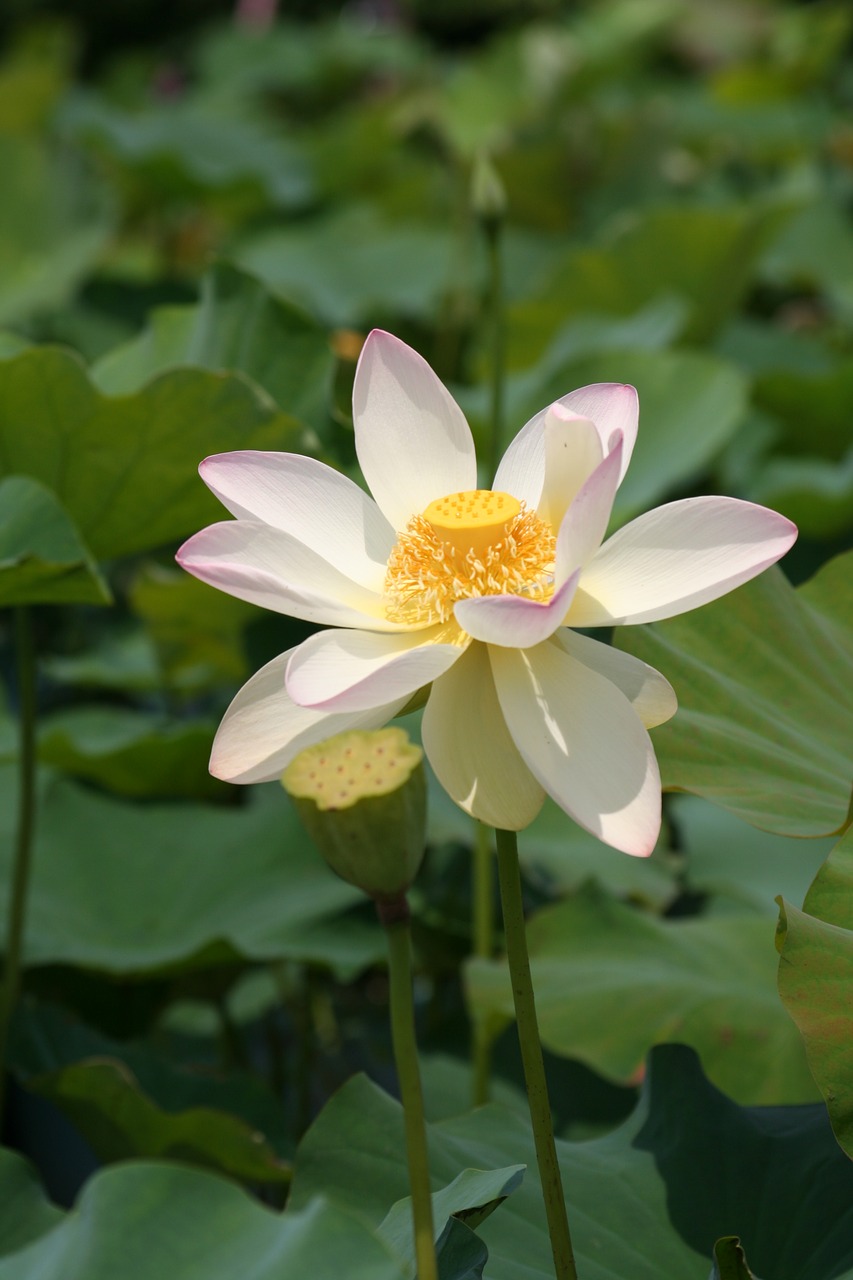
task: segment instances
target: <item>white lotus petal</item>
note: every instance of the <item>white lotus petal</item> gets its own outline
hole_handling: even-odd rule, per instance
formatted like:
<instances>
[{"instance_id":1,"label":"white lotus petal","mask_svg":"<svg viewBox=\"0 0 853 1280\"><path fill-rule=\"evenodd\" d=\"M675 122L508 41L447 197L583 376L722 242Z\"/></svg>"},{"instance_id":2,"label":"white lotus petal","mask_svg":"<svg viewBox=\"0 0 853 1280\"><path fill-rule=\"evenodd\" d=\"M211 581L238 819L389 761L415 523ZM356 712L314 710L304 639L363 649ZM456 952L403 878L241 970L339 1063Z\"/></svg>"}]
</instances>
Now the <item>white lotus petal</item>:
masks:
<instances>
[{"instance_id":1,"label":"white lotus petal","mask_svg":"<svg viewBox=\"0 0 853 1280\"><path fill-rule=\"evenodd\" d=\"M499 702L511 735L530 770L556 802L583 827L604 842L635 856L651 854L659 832L661 803L659 772L649 736L629 701L611 681L578 662L552 640L526 652L494 648L489 650Z\"/></svg>"},{"instance_id":2,"label":"white lotus petal","mask_svg":"<svg viewBox=\"0 0 853 1280\"><path fill-rule=\"evenodd\" d=\"M540 810L545 792L528 770L511 738L499 706L486 650L477 644L471 646L453 667L433 684L423 717L422 738L425 751L438 780L457 805L480 820L496 828L519 830L527 826Z\"/></svg>"},{"instance_id":3,"label":"white lotus petal","mask_svg":"<svg viewBox=\"0 0 853 1280\"><path fill-rule=\"evenodd\" d=\"M562 625L580 576L580 570L576 570L555 592L550 601L543 603L518 595L494 595L468 598L457 602L454 608L454 616L459 624L473 639L496 645L524 649L539 644L550 636Z\"/></svg>"},{"instance_id":4,"label":"white lotus petal","mask_svg":"<svg viewBox=\"0 0 853 1280\"><path fill-rule=\"evenodd\" d=\"M285 671L293 649L275 658L252 677L233 699L217 731L211 752L210 773L228 782L245 784L275 780L300 751L338 733L352 729L372 729L381 727L402 709L404 702L394 702L359 713L335 714L303 708L293 703L285 688Z\"/></svg>"},{"instance_id":5,"label":"white lotus petal","mask_svg":"<svg viewBox=\"0 0 853 1280\"><path fill-rule=\"evenodd\" d=\"M395 532L369 496L348 477L315 459L297 454L250 451L246 450L211 456L202 461L199 470L203 480L231 514L240 519L266 523L295 537L355 582L375 592L382 592L387 560L395 541Z\"/></svg>"},{"instance_id":6,"label":"white lotus petal","mask_svg":"<svg viewBox=\"0 0 853 1280\"><path fill-rule=\"evenodd\" d=\"M677 699L671 684L657 670L630 654L565 628L555 633L554 640L570 655L615 684L629 700L646 728L652 728L669 720L677 710Z\"/></svg>"},{"instance_id":7,"label":"white lotus petal","mask_svg":"<svg viewBox=\"0 0 853 1280\"><path fill-rule=\"evenodd\" d=\"M628 466L636 438L638 422L638 402L636 390L627 384L599 383L580 388L559 399L556 403L594 423L605 455L610 451L612 435L618 430L623 433L623 450L620 483ZM538 509L543 490L546 466L544 434L543 428L550 406L538 413L523 427L508 447L494 480L493 488L507 492L524 501L533 509Z\"/></svg>"},{"instance_id":8,"label":"white lotus petal","mask_svg":"<svg viewBox=\"0 0 853 1280\"><path fill-rule=\"evenodd\" d=\"M568 625L578 627L647 622L669 617L711 601L755 576L783 556L796 539L797 528L784 517L764 507L732 498L707 496L672 503L645 514L617 531L600 549L585 570L566 619Z\"/></svg>"},{"instance_id":9,"label":"white lotus petal","mask_svg":"<svg viewBox=\"0 0 853 1280\"><path fill-rule=\"evenodd\" d=\"M545 473L542 493L538 507L538 514L554 528L558 529L568 508L580 489L602 461L604 451L594 423L559 404L555 404L547 411L543 426L545 449Z\"/></svg>"},{"instance_id":10,"label":"white lotus petal","mask_svg":"<svg viewBox=\"0 0 853 1280\"><path fill-rule=\"evenodd\" d=\"M359 711L400 698L406 699L444 673L462 655L462 646L440 642L439 636L446 634L446 628L434 627L414 634L392 636L353 630L323 631L303 642L294 652L286 672L286 686L289 694L299 705L338 711Z\"/></svg>"},{"instance_id":11,"label":"white lotus petal","mask_svg":"<svg viewBox=\"0 0 853 1280\"><path fill-rule=\"evenodd\" d=\"M609 522L621 470L622 448L621 438L617 431L612 450L596 467L575 496L559 528L555 560L555 574L558 582L571 571L583 569L601 545Z\"/></svg>"},{"instance_id":12,"label":"white lotus petal","mask_svg":"<svg viewBox=\"0 0 853 1280\"><path fill-rule=\"evenodd\" d=\"M356 371L353 393L353 410L357 454L365 479L379 506L396 531L401 531L412 516L421 513L432 500L454 492L474 489L477 485L475 449L471 432L461 410L425 360L404 343L389 334L374 329L365 342Z\"/></svg>"},{"instance_id":13,"label":"white lotus petal","mask_svg":"<svg viewBox=\"0 0 853 1280\"><path fill-rule=\"evenodd\" d=\"M365 626L377 631L398 632L405 628L386 619L382 597L355 583L294 536L261 523L237 520L209 526L185 542L175 557L183 568L201 580L238 598L271 610L312 622L344 626Z\"/></svg>"}]
</instances>

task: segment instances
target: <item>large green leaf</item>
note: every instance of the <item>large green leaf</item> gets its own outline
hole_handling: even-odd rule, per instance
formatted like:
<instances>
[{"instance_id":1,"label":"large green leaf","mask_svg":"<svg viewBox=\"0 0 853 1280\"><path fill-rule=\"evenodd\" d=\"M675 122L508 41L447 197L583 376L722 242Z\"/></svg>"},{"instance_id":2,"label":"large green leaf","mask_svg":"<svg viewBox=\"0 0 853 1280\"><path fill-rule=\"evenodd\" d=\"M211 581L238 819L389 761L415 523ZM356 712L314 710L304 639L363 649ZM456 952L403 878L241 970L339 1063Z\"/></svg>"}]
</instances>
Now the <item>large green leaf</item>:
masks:
<instances>
[{"instance_id":1,"label":"large green leaf","mask_svg":"<svg viewBox=\"0 0 853 1280\"><path fill-rule=\"evenodd\" d=\"M772 834L748 825L727 811L697 796L675 795L669 798L667 810L678 837L679 847L685 855L684 880L687 889L709 895L712 911L757 911L769 916L777 917L776 897L781 894L790 902L801 904L814 876L835 843L831 837L808 841Z\"/></svg>"},{"instance_id":2,"label":"large green leaf","mask_svg":"<svg viewBox=\"0 0 853 1280\"><path fill-rule=\"evenodd\" d=\"M675 867L664 836L650 859L630 858L607 846L583 830L548 798L540 814L519 836L519 855L526 874L531 880L556 892L575 890L585 881L593 878L614 894L629 897L663 909L677 893ZM453 803L429 770L429 838L432 843L451 842L471 847L476 839L474 821Z\"/></svg>"},{"instance_id":3,"label":"large green leaf","mask_svg":"<svg viewBox=\"0 0 853 1280\"><path fill-rule=\"evenodd\" d=\"M30 1081L27 1088L51 1101L76 1125L100 1160L106 1163L131 1158L171 1158L213 1169L251 1184L286 1185L291 1173L259 1133L228 1112L196 1105L174 1113L163 1110L146 1094L130 1069L123 1062L113 1059L91 1059L74 1063Z\"/></svg>"},{"instance_id":4,"label":"large green leaf","mask_svg":"<svg viewBox=\"0 0 853 1280\"><path fill-rule=\"evenodd\" d=\"M144 1280L269 1280L278 1280L287 1275L323 1278L344 1275L350 1280L409 1280L407 1273L375 1231L364 1225L359 1216L318 1199L294 1212L275 1214L220 1177L171 1164L139 1161L120 1165L97 1174L86 1186L75 1208L52 1228L42 1220L40 1236L27 1246L0 1257L0 1280ZM0 1150L0 1202L26 1188L29 1173L19 1156Z\"/></svg>"},{"instance_id":5,"label":"large green leaf","mask_svg":"<svg viewBox=\"0 0 853 1280\"><path fill-rule=\"evenodd\" d=\"M181 570L152 564L144 567L130 588L129 597L132 610L141 620L156 649L166 684L184 691L220 687L223 683L236 684L249 676L242 638L246 625L260 613L258 607L219 591Z\"/></svg>"},{"instance_id":6,"label":"large green leaf","mask_svg":"<svg viewBox=\"0 0 853 1280\"><path fill-rule=\"evenodd\" d=\"M748 487L749 499L779 511L797 524L801 534L815 538L826 539L839 536L853 524L853 448L840 462L819 457L771 457Z\"/></svg>"},{"instance_id":7,"label":"large green leaf","mask_svg":"<svg viewBox=\"0 0 853 1280\"><path fill-rule=\"evenodd\" d=\"M313 223L251 234L235 251L235 259L274 290L294 299L332 325L361 325L378 310L419 317L430 316L441 294L450 287L454 267L451 238L445 230L426 223L397 224L384 219L368 206L350 206L338 213Z\"/></svg>"},{"instance_id":8,"label":"large green leaf","mask_svg":"<svg viewBox=\"0 0 853 1280\"><path fill-rule=\"evenodd\" d=\"M310 197L311 181L305 156L295 141L257 120L239 119L234 112L219 112L209 104L201 108L187 98L132 114L82 92L67 104L63 112L65 125L80 137L99 142L99 146L131 168L145 170L159 178L161 187L183 193L188 187L218 190L250 185L258 187L274 205L284 207L300 206Z\"/></svg>"},{"instance_id":9,"label":"large green leaf","mask_svg":"<svg viewBox=\"0 0 853 1280\"><path fill-rule=\"evenodd\" d=\"M712 799L756 826L781 834L812 837L842 831L849 819L853 755L853 594L850 590L853 552L828 562L811 581L794 591L779 569L772 569L717 602L663 623L617 630L616 644L659 669L672 682L680 703L675 719L652 732L665 788L689 790Z\"/></svg>"},{"instance_id":10,"label":"large green leaf","mask_svg":"<svg viewBox=\"0 0 853 1280\"><path fill-rule=\"evenodd\" d=\"M548 273L546 290L512 312L512 323L524 344L537 334L543 345L569 315L606 313L625 315L666 294L683 298L689 307L688 336L695 340L709 337L728 319L747 287L757 259L786 211L753 205L738 207L661 207L619 219L616 231L593 246L573 249Z\"/></svg>"},{"instance_id":11,"label":"large green leaf","mask_svg":"<svg viewBox=\"0 0 853 1280\"><path fill-rule=\"evenodd\" d=\"M9 476L0 481L0 606L52 603L78 603L102 604L111 601L110 592L92 556L67 512L52 492L38 481L26 476Z\"/></svg>"},{"instance_id":12,"label":"large green leaf","mask_svg":"<svg viewBox=\"0 0 853 1280\"><path fill-rule=\"evenodd\" d=\"M379 928L338 917L361 896L333 875L312 848L283 790L271 788L241 809L188 803L137 805L94 794L73 783L54 778L46 780L40 805L28 917L25 961L30 965L63 962L115 973L135 973L241 955L259 960L287 956L324 963L349 975L385 954ZM0 899L8 892L15 770L0 770Z\"/></svg>"},{"instance_id":13,"label":"large green leaf","mask_svg":"<svg viewBox=\"0 0 853 1280\"><path fill-rule=\"evenodd\" d=\"M95 556L103 558L129 554L167 543L221 517L222 508L197 477L198 462L209 453L238 448L300 449L306 442L297 422L277 411L269 399L237 374L217 374L195 369L182 369L161 375L134 395L112 398L101 395L72 354L55 348L33 348L0 363L0 474L16 473L33 477L50 487L66 508Z\"/></svg>"},{"instance_id":14,"label":"large green leaf","mask_svg":"<svg viewBox=\"0 0 853 1280\"><path fill-rule=\"evenodd\" d=\"M30 1164L15 1152L0 1147L0 1258L8 1254L13 1254L50 1230L62 1217L61 1211L48 1201Z\"/></svg>"},{"instance_id":15,"label":"large green leaf","mask_svg":"<svg viewBox=\"0 0 853 1280\"><path fill-rule=\"evenodd\" d=\"M204 277L198 305L155 309L144 332L125 346L118 347L93 366L92 377L103 393L123 396L140 390L148 379L179 364L216 371L240 371L265 390L286 413L319 426L324 422L331 390L334 358L324 329L291 304L275 298L255 277L222 263Z\"/></svg>"},{"instance_id":16,"label":"large green leaf","mask_svg":"<svg viewBox=\"0 0 853 1280\"><path fill-rule=\"evenodd\" d=\"M76 1207L59 1221L38 1193L28 1167L16 1154L0 1149L0 1199L15 1206L25 1219L17 1224L0 1259L0 1280L111 1280L118 1275L127 1280L231 1280L238 1275L249 1280L281 1280L286 1276L309 1276L324 1280L343 1274L350 1280L415 1280L406 1217L410 1212L408 1201L396 1205L386 1224L367 1225L360 1211L350 1212L318 1196L302 1207L275 1215L223 1180L173 1165L150 1161L127 1163L97 1174L84 1189ZM488 1255L465 1221L481 1221L518 1184L518 1167L489 1172L468 1170L434 1198L440 1280L476 1280Z\"/></svg>"},{"instance_id":17,"label":"large green leaf","mask_svg":"<svg viewBox=\"0 0 853 1280\"><path fill-rule=\"evenodd\" d=\"M705 919L662 920L630 908L590 885L571 898L532 917L527 928L542 1044L563 1056L577 1058L613 1080L627 1082L637 1077L648 1049L656 1043L678 1041L692 1045L700 1055L709 1078L743 1103L780 1103L802 1101L816 1096L801 1044L777 999L771 925L766 918L740 915ZM468 1003L481 1017L487 1013L507 1021L513 1018L513 997L505 961L469 960L466 973Z\"/></svg>"},{"instance_id":18,"label":"large green leaf","mask_svg":"<svg viewBox=\"0 0 853 1280\"><path fill-rule=\"evenodd\" d=\"M440 1233L444 1224L455 1218L472 1230L479 1227L521 1184L525 1168L524 1164L493 1170L466 1169L441 1190L433 1194L433 1219ZM411 1265L414 1261L415 1255L413 1235L411 1198L407 1197L394 1204L378 1227L379 1233L399 1256ZM441 1267L441 1277L445 1280L445 1268Z\"/></svg>"},{"instance_id":19,"label":"large green leaf","mask_svg":"<svg viewBox=\"0 0 853 1280\"><path fill-rule=\"evenodd\" d=\"M228 797L229 788L209 774L208 763L215 725L208 721L164 722L163 717L118 706L99 705L70 708L45 717L39 727L38 753L41 761L76 777L96 782L111 791L130 797L166 796L220 799Z\"/></svg>"},{"instance_id":20,"label":"large green leaf","mask_svg":"<svg viewBox=\"0 0 853 1280\"><path fill-rule=\"evenodd\" d=\"M234 1176L273 1182L284 1180L287 1171L280 1158L292 1148L284 1104L258 1076L247 1069L211 1067L198 1043L180 1063L150 1042L116 1041L89 1027L65 1011L27 998L20 1003L13 1019L8 1050L9 1067L25 1088L48 1097L70 1117L103 1161L171 1151L174 1157L212 1166ZM214 1021L213 1037L222 1025L211 1003L206 1005Z\"/></svg>"},{"instance_id":21,"label":"large green leaf","mask_svg":"<svg viewBox=\"0 0 853 1280\"><path fill-rule=\"evenodd\" d=\"M778 1280L849 1280L853 1274L853 1170L835 1144L823 1107L740 1109L706 1082L689 1050L673 1046L655 1049L643 1098L628 1122L606 1137L579 1143L558 1142L558 1151L581 1276L593 1280L707 1280L716 1240L737 1233L757 1273ZM399 1105L363 1078L354 1079L332 1099L307 1135L298 1151L291 1204L297 1210L320 1193L378 1226L393 1201L407 1191L402 1119ZM522 1185L479 1230L489 1248L489 1280L553 1280L553 1269L529 1124L523 1116L493 1105L430 1127L429 1144L434 1186L445 1185L463 1163L489 1169L524 1160L529 1165Z\"/></svg>"},{"instance_id":22,"label":"large green leaf","mask_svg":"<svg viewBox=\"0 0 853 1280\"><path fill-rule=\"evenodd\" d=\"M738 1238L730 1236L720 1239L716 1244L714 1250L714 1264L708 1280L758 1280L749 1268L743 1248Z\"/></svg>"},{"instance_id":23,"label":"large green leaf","mask_svg":"<svg viewBox=\"0 0 853 1280\"><path fill-rule=\"evenodd\" d=\"M847 832L816 877L801 911L780 899L780 916L777 940L780 956L778 980L780 996L803 1036L810 1067L824 1097L836 1137L844 1150L853 1159L853 1010L850 997L853 990L853 833Z\"/></svg>"},{"instance_id":24,"label":"large green leaf","mask_svg":"<svg viewBox=\"0 0 853 1280\"><path fill-rule=\"evenodd\" d=\"M30 138L16 138L0 130L0 171L3 175L4 198L0 203L0 324L16 322L65 302L86 273L92 268L111 230L112 216L110 196L81 164L78 156L52 150Z\"/></svg>"}]
</instances>

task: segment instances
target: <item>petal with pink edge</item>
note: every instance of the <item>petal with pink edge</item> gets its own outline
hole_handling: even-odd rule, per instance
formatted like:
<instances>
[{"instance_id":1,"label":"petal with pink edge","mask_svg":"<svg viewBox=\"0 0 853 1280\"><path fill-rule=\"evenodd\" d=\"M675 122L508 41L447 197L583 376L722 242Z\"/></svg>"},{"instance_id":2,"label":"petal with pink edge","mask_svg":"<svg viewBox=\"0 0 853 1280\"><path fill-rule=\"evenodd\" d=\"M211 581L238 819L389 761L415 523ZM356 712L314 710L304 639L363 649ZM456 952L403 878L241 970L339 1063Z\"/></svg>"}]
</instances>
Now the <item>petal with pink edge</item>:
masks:
<instances>
[{"instance_id":1,"label":"petal with pink edge","mask_svg":"<svg viewBox=\"0 0 853 1280\"><path fill-rule=\"evenodd\" d=\"M555 592L550 601L545 603L516 595L496 595L473 597L458 601L454 607L454 617L464 631L474 639L495 645L524 649L540 644L562 625L580 576L580 570L576 570Z\"/></svg>"},{"instance_id":2,"label":"petal with pink edge","mask_svg":"<svg viewBox=\"0 0 853 1280\"><path fill-rule=\"evenodd\" d=\"M457 805L477 819L494 827L509 830L521 830L535 818L544 800L544 790L526 767L510 735L499 706L486 650L481 645L472 645L454 666L434 683L423 715L422 738L425 751L438 780Z\"/></svg>"},{"instance_id":3,"label":"petal with pink edge","mask_svg":"<svg viewBox=\"0 0 853 1280\"><path fill-rule=\"evenodd\" d=\"M349 478L317 460L303 455L246 450L211 456L202 461L199 470L205 483L235 518L265 523L297 538L349 578L372 591L382 592L387 560L395 541L395 533L372 499Z\"/></svg>"},{"instance_id":4,"label":"petal with pink edge","mask_svg":"<svg viewBox=\"0 0 853 1280\"><path fill-rule=\"evenodd\" d=\"M212 525L192 537L179 549L176 558L183 568L201 580L238 598L271 610L315 623L344 626L365 626L377 631L398 632L404 629L386 618L382 597L355 583L294 536L261 523L236 520Z\"/></svg>"},{"instance_id":5,"label":"petal with pink edge","mask_svg":"<svg viewBox=\"0 0 853 1280\"><path fill-rule=\"evenodd\" d=\"M376 329L367 338L358 363L353 390L353 410L357 455L364 477L380 509L398 532L403 529L411 517L422 512L432 500L454 492L474 489L477 485L475 449L469 426L460 408L424 359L399 339Z\"/></svg>"},{"instance_id":6,"label":"petal with pink edge","mask_svg":"<svg viewBox=\"0 0 853 1280\"><path fill-rule=\"evenodd\" d=\"M757 575L784 555L796 539L797 529L788 519L766 508L733 498L707 496L674 502L639 517L613 534L588 564L566 618L567 625L578 627L648 622L671 617L715 599Z\"/></svg>"},{"instance_id":7,"label":"petal with pink edge","mask_svg":"<svg viewBox=\"0 0 853 1280\"><path fill-rule=\"evenodd\" d=\"M331 711L359 711L400 698L408 699L419 689L435 680L457 661L463 651L461 646L438 641L445 628L434 627L414 634L391 636L357 630L337 630L320 632L302 643L292 655L286 674L286 687L291 697L300 705Z\"/></svg>"},{"instance_id":8,"label":"petal with pink edge","mask_svg":"<svg viewBox=\"0 0 853 1280\"><path fill-rule=\"evenodd\" d=\"M627 469L637 436L639 407L636 390L627 384L599 383L583 387L569 393L555 402L568 410L595 423L605 456L610 450L613 433L618 430L623 434L623 450L620 483ZM493 487L512 494L534 509L538 508L543 490L546 466L545 447L543 428L550 406L538 413L522 428L508 447L496 474Z\"/></svg>"},{"instance_id":9,"label":"petal with pink edge","mask_svg":"<svg viewBox=\"0 0 853 1280\"><path fill-rule=\"evenodd\" d=\"M609 680L577 661L558 645L550 641L527 652L493 648L489 651L500 706L510 732L528 768L554 800L581 826L612 847L636 856L650 855L660 829L661 799L659 772L649 736L626 696Z\"/></svg>"},{"instance_id":10,"label":"petal with pink edge","mask_svg":"<svg viewBox=\"0 0 853 1280\"><path fill-rule=\"evenodd\" d=\"M334 714L298 707L286 692L284 679L286 666L294 651L290 650L275 658L252 677L236 695L225 714L214 739L209 770L215 776L231 783L246 784L276 780L300 751L337 733L352 729L372 729L381 727L402 709L403 702L394 702L363 712L348 714Z\"/></svg>"},{"instance_id":11,"label":"petal with pink edge","mask_svg":"<svg viewBox=\"0 0 853 1280\"><path fill-rule=\"evenodd\" d=\"M578 492L602 461L604 453L595 425L588 419L575 414L558 403L549 408L543 426L545 449L545 470L542 494L537 508L539 516L558 529L568 508Z\"/></svg>"},{"instance_id":12,"label":"petal with pink edge","mask_svg":"<svg viewBox=\"0 0 853 1280\"><path fill-rule=\"evenodd\" d=\"M677 710L677 699L671 684L657 670L630 654L562 627L553 638L569 655L612 682L629 700L646 728L652 728L669 720Z\"/></svg>"},{"instance_id":13,"label":"petal with pink edge","mask_svg":"<svg viewBox=\"0 0 853 1280\"><path fill-rule=\"evenodd\" d=\"M617 433L612 451L602 460L577 493L560 526L557 541L555 563L556 580L560 581L569 571L582 570L601 545L607 529L619 480L622 455L622 442Z\"/></svg>"}]
</instances>

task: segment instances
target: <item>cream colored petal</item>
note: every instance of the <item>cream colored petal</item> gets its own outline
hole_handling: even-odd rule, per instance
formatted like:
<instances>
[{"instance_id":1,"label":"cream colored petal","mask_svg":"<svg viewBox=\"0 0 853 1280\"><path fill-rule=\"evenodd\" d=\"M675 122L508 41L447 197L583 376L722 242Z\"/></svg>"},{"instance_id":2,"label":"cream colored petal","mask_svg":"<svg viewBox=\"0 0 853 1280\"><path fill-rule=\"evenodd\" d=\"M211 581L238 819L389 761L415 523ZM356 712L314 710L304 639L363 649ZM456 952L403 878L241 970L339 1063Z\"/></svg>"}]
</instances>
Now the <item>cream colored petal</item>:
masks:
<instances>
[{"instance_id":1,"label":"cream colored petal","mask_svg":"<svg viewBox=\"0 0 853 1280\"><path fill-rule=\"evenodd\" d=\"M208 457L199 467L202 480L236 518L264 523L292 535L353 581L374 592L382 592L387 560L397 536L372 499L348 477L317 460L303 455L245 450Z\"/></svg>"},{"instance_id":2,"label":"cream colored petal","mask_svg":"<svg viewBox=\"0 0 853 1280\"><path fill-rule=\"evenodd\" d=\"M621 528L603 544L587 566L565 620L572 627L590 627L654 621L674 616L717 598L757 575L784 555L797 537L796 527L782 515L758 505L727 497L707 496L681 500L648 512Z\"/></svg>"},{"instance_id":3,"label":"cream colored petal","mask_svg":"<svg viewBox=\"0 0 853 1280\"><path fill-rule=\"evenodd\" d=\"M353 392L353 411L357 456L365 478L375 500L395 530L401 531L412 516L422 513L432 500L454 492L477 488L476 461L473 438L463 413L431 368L413 349L391 335L375 329L366 340L357 368Z\"/></svg>"},{"instance_id":4,"label":"cream colored petal","mask_svg":"<svg viewBox=\"0 0 853 1280\"><path fill-rule=\"evenodd\" d=\"M558 804L584 828L609 845L636 856L648 856L654 847L660 829L661 799L659 770L648 734L626 696L609 680L577 661L552 640L527 651L493 648L489 651L500 706L515 744L533 775Z\"/></svg>"},{"instance_id":5,"label":"cream colored petal","mask_svg":"<svg viewBox=\"0 0 853 1280\"><path fill-rule=\"evenodd\" d=\"M320 632L302 643L294 652L287 669L286 686L289 694L299 705L332 711L350 712L364 710L399 698L408 700L421 688L436 679L457 661L463 651L462 646L441 642L447 628L434 627L403 635L386 635L360 630L333 630Z\"/></svg>"},{"instance_id":6,"label":"cream colored petal","mask_svg":"<svg viewBox=\"0 0 853 1280\"><path fill-rule=\"evenodd\" d=\"M646 728L652 728L669 720L677 711L677 698L671 685L657 670L630 654L566 628L562 628L554 634L554 640L571 656L612 682L629 700Z\"/></svg>"},{"instance_id":7,"label":"cream colored petal","mask_svg":"<svg viewBox=\"0 0 853 1280\"><path fill-rule=\"evenodd\" d=\"M276 780L294 757L303 749L345 730L379 728L401 711L405 699L357 713L337 714L298 707L285 690L285 669L294 650L290 650L275 658L252 677L237 694L225 714L214 739L210 762L210 773L228 782L244 784Z\"/></svg>"},{"instance_id":8,"label":"cream colored petal","mask_svg":"<svg viewBox=\"0 0 853 1280\"><path fill-rule=\"evenodd\" d=\"M473 643L456 664L433 684L423 717L422 736L424 748L439 782L461 808L492 827L518 831L527 826L537 814L544 800L544 791L528 770L513 742L498 704L491 670L485 646Z\"/></svg>"}]
</instances>

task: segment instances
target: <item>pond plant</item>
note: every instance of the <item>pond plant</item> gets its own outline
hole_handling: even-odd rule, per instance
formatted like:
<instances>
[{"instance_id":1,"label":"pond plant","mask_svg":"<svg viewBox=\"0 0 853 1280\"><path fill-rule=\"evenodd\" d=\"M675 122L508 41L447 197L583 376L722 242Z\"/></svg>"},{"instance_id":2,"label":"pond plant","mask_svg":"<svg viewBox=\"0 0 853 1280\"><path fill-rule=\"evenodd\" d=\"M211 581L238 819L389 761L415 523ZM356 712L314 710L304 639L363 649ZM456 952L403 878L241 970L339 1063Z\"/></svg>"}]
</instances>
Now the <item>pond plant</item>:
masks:
<instances>
[{"instance_id":1,"label":"pond plant","mask_svg":"<svg viewBox=\"0 0 853 1280\"><path fill-rule=\"evenodd\" d=\"M850 7L834 0L699 6L685 0L248 3L127 10L20 0L0 22L0 646L6 692L0 708L2 978L0 982L0 1280L337 1280L853 1280L853 551L853 271Z\"/></svg>"}]
</instances>

